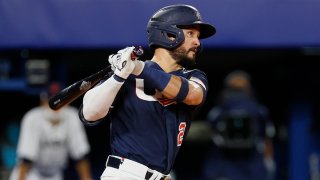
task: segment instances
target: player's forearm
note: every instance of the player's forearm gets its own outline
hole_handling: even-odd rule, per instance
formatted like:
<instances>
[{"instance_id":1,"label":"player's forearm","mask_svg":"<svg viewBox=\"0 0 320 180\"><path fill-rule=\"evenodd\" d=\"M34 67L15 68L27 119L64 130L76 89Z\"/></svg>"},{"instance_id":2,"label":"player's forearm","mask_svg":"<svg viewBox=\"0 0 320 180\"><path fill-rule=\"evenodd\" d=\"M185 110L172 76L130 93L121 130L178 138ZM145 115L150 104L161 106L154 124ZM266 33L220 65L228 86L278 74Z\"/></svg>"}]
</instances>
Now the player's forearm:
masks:
<instances>
[{"instance_id":1,"label":"player's forearm","mask_svg":"<svg viewBox=\"0 0 320 180\"><path fill-rule=\"evenodd\" d=\"M182 77L177 76L169 74L165 72L147 67L145 67L142 72L141 76L145 79L146 83L147 83L158 90L167 98L176 100L184 103L190 105L198 105L202 102L203 98L203 89L196 83L194 83Z\"/></svg>"},{"instance_id":2,"label":"player's forearm","mask_svg":"<svg viewBox=\"0 0 320 180\"><path fill-rule=\"evenodd\" d=\"M203 91L201 87L197 84L190 81L188 81L188 90L185 90L187 95L186 96L183 101L185 104L192 105L200 105L203 99ZM175 99L178 95L181 90L182 86L182 81L180 77L173 75L172 76L169 82L165 88L162 92L162 94L166 97L170 99Z\"/></svg>"},{"instance_id":3,"label":"player's forearm","mask_svg":"<svg viewBox=\"0 0 320 180\"><path fill-rule=\"evenodd\" d=\"M201 88L198 84L191 81L189 81L189 91L187 96L183 102L186 104L191 105L198 105L202 103L204 98L204 92L203 88Z\"/></svg>"},{"instance_id":4,"label":"player's forearm","mask_svg":"<svg viewBox=\"0 0 320 180\"><path fill-rule=\"evenodd\" d=\"M89 121L93 121L98 120L106 116L118 92L123 84L123 82L119 82L117 81L112 77L111 77L98 86L90 90L84 95L83 102L83 115L85 119Z\"/></svg>"}]
</instances>

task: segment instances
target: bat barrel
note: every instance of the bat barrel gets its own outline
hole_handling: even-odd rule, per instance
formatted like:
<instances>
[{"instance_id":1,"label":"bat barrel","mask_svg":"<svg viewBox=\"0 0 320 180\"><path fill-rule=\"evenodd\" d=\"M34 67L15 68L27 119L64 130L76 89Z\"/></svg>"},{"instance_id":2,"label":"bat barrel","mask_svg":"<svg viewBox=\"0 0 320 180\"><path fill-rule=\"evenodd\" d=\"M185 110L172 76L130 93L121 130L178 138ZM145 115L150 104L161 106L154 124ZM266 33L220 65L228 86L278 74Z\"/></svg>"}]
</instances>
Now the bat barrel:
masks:
<instances>
[{"instance_id":1,"label":"bat barrel","mask_svg":"<svg viewBox=\"0 0 320 180\"><path fill-rule=\"evenodd\" d=\"M103 69L98 72L87 77L79 81L78 81L71 85L65 88L61 91L49 99L49 107L54 110L57 110L66 105L72 102L76 99L82 95L98 83L107 73L111 71L111 67L109 65L108 67Z\"/></svg>"}]
</instances>

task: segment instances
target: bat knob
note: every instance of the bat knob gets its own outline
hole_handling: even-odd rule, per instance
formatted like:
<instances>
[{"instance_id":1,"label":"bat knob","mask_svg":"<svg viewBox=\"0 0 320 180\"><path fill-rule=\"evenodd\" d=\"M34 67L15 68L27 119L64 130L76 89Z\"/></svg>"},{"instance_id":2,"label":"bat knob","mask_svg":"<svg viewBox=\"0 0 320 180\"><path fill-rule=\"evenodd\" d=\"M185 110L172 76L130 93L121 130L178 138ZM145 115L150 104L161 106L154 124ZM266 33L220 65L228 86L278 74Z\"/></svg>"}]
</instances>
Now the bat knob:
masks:
<instances>
[{"instance_id":1,"label":"bat knob","mask_svg":"<svg viewBox=\"0 0 320 180\"><path fill-rule=\"evenodd\" d=\"M136 46L133 50L133 57L136 57L132 59L134 59L138 57L140 57L144 54L144 50L143 50L142 46Z\"/></svg>"}]
</instances>

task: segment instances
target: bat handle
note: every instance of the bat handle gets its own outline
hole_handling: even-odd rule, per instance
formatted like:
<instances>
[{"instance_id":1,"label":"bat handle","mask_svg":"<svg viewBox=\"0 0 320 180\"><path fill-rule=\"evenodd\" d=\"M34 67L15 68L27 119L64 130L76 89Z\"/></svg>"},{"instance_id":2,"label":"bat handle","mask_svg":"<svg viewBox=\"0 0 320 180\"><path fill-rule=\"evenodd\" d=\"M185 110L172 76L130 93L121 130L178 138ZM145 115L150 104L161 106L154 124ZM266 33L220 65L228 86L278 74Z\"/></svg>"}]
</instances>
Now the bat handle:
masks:
<instances>
[{"instance_id":1,"label":"bat handle","mask_svg":"<svg viewBox=\"0 0 320 180\"><path fill-rule=\"evenodd\" d=\"M141 57L144 53L144 51L142 47L143 46L135 46L135 49L134 47L133 51L131 55L131 59L134 60L137 58Z\"/></svg>"}]
</instances>

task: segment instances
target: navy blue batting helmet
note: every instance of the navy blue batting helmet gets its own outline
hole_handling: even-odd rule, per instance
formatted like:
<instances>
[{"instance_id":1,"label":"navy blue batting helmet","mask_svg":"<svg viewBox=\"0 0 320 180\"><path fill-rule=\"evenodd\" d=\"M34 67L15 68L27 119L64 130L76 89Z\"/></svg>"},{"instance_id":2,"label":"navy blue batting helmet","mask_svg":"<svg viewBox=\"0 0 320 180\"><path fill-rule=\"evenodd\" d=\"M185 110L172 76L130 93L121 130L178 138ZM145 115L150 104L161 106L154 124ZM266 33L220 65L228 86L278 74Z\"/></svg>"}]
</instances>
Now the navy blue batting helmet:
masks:
<instances>
[{"instance_id":1,"label":"navy blue batting helmet","mask_svg":"<svg viewBox=\"0 0 320 180\"><path fill-rule=\"evenodd\" d=\"M170 49L175 48L181 44L184 40L184 35L182 29L179 28L179 26L183 26L198 25L200 28L200 35L199 39L208 38L216 33L215 27L207 23L203 22L200 14L198 10L194 7L189 5L181 4L173 5L164 7L157 11L150 19L147 26L148 37L149 43L149 47L153 47L158 46ZM174 37L174 40L168 38L170 37Z\"/></svg>"}]
</instances>

